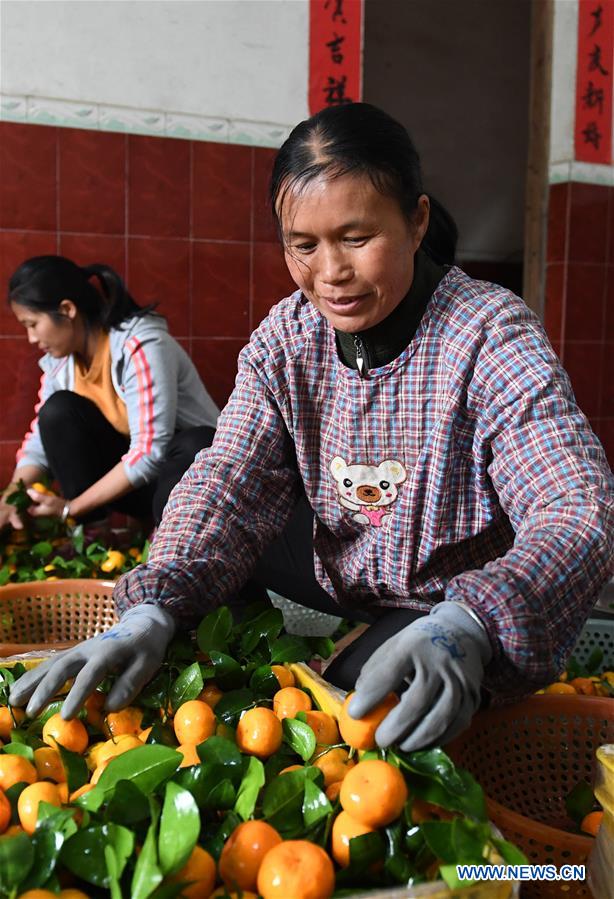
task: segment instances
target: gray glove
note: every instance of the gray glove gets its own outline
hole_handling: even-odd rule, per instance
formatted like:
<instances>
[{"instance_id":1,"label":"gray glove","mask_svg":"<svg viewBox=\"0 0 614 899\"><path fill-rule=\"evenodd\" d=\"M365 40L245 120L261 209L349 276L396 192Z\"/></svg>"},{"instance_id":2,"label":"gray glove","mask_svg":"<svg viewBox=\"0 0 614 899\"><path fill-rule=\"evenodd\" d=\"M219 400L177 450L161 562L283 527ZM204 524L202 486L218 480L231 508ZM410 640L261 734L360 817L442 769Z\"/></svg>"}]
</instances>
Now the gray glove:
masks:
<instances>
[{"instance_id":1,"label":"gray glove","mask_svg":"<svg viewBox=\"0 0 614 899\"><path fill-rule=\"evenodd\" d=\"M375 734L378 745L383 748L396 742L404 751L413 751L437 744L445 744L468 726L480 703L480 691L484 669L493 654L485 628L460 605L453 602L442 602L433 608L430 614L413 622L381 645L363 666L356 683L356 692L348 706L349 715L356 718L362 717L407 678L411 684L402 695L399 704L383 719Z\"/></svg>"},{"instance_id":2,"label":"gray glove","mask_svg":"<svg viewBox=\"0 0 614 899\"><path fill-rule=\"evenodd\" d=\"M175 633L175 622L172 616L161 607L151 604L142 604L129 609L117 624L108 631L59 654L23 675L14 685L10 694L10 703L20 707L29 699L26 711L28 716L35 717L49 702L67 679L75 677L74 683L63 705L61 713L63 718L69 719L75 716L87 698L108 674L115 672L120 674L109 694L106 703L106 710L114 711L127 705L150 679L161 665L167 646Z\"/></svg>"}]
</instances>

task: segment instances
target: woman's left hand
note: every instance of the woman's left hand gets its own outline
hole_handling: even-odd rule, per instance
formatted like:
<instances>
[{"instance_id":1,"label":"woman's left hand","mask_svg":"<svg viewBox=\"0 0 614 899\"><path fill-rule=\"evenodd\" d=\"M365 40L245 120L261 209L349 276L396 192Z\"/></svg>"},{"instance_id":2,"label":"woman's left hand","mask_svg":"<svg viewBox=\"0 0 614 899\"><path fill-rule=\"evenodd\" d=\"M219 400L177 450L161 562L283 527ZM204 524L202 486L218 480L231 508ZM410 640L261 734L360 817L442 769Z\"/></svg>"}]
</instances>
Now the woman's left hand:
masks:
<instances>
[{"instance_id":1,"label":"woman's left hand","mask_svg":"<svg viewBox=\"0 0 614 899\"><path fill-rule=\"evenodd\" d=\"M52 517L61 517L66 503L66 498L50 493L43 493L30 486L27 492L33 503L28 509L28 513L33 517L51 516Z\"/></svg>"}]
</instances>

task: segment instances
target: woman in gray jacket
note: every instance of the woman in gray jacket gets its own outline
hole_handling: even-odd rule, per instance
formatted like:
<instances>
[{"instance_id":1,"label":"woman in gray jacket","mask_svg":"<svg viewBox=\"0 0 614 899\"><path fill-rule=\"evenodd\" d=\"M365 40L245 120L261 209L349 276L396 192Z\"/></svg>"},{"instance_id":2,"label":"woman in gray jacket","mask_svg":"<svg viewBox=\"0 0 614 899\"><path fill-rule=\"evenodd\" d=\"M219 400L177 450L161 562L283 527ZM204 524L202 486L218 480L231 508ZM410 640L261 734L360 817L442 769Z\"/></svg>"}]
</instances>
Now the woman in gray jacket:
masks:
<instances>
[{"instance_id":1,"label":"woman in gray jacket","mask_svg":"<svg viewBox=\"0 0 614 899\"><path fill-rule=\"evenodd\" d=\"M20 478L30 488L31 514L89 519L98 517L109 507L140 518L159 520L169 492L193 460L197 450L210 445L219 412L186 352L168 332L165 320L150 307L140 307L128 293L119 275L107 265L97 264L81 267L65 257L49 255L31 258L20 265L9 281L9 303L18 321L26 328L29 341L45 352L39 363L43 373L34 418L18 452L15 471L5 497ZM30 487L48 473L61 484L62 496L47 496ZM0 528L8 523L21 527L14 507L0 499ZM96 277L100 290L90 280Z\"/></svg>"}]
</instances>

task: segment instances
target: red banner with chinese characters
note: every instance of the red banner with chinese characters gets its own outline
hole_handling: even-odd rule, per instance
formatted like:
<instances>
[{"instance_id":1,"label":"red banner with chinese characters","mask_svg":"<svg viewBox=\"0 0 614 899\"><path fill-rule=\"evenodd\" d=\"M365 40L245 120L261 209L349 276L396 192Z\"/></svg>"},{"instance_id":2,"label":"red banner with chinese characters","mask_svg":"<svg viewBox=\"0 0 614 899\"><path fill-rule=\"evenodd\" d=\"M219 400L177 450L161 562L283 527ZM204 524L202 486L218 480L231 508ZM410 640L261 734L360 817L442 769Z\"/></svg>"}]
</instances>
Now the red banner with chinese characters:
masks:
<instances>
[{"instance_id":1,"label":"red banner with chinese characters","mask_svg":"<svg viewBox=\"0 0 614 899\"><path fill-rule=\"evenodd\" d=\"M363 0L310 0L309 94L308 98L310 114L314 114L324 107L358 101L362 98L362 54Z\"/></svg>"},{"instance_id":2,"label":"red banner with chinese characters","mask_svg":"<svg viewBox=\"0 0 614 899\"><path fill-rule=\"evenodd\" d=\"M575 158L580 161L610 164L612 156L612 101L614 54L614 0L579 0L578 45L578 57L576 89L575 146Z\"/></svg>"}]
</instances>

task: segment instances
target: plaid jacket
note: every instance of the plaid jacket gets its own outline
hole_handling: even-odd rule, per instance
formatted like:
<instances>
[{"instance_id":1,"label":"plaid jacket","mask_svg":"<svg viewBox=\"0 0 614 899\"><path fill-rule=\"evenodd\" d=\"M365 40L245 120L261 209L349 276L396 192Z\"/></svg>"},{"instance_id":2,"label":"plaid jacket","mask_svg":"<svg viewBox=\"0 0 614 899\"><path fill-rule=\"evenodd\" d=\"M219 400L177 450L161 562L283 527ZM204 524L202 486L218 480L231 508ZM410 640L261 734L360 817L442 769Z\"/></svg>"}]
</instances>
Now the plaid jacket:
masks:
<instances>
[{"instance_id":1,"label":"plaid jacket","mask_svg":"<svg viewBox=\"0 0 614 899\"><path fill-rule=\"evenodd\" d=\"M353 603L426 609L445 599L465 603L479 615L489 634L494 652L484 683L497 692L520 693L550 680L560 671L599 590L609 575L612 555L613 477L601 446L576 403L569 383L535 315L508 289L471 279L453 267L440 283L407 350L389 364L369 372L366 378L340 363L333 328L299 291L276 305L240 354L236 386L220 418L213 447L202 452L172 493L147 564L121 578L114 593L120 611L140 601L158 602L187 623L229 598L245 580L264 546L281 531L297 499L301 479L316 516L314 544L317 579L350 616Z\"/></svg>"}]
</instances>

